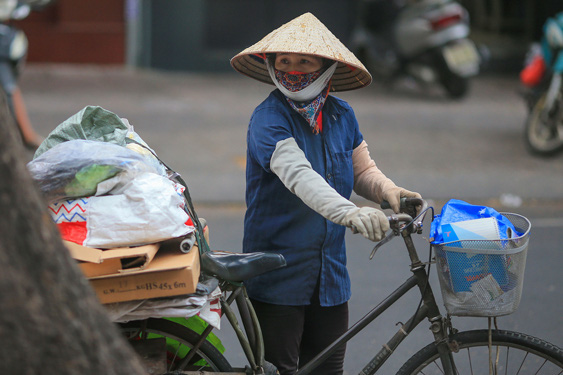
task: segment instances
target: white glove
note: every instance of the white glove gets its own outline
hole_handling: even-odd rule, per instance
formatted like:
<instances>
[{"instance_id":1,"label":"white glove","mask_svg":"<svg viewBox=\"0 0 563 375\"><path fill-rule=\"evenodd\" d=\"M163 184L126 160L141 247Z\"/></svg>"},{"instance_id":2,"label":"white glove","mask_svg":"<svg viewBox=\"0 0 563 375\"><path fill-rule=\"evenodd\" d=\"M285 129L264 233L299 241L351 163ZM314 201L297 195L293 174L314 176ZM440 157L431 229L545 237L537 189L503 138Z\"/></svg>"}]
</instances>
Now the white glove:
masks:
<instances>
[{"instance_id":1,"label":"white glove","mask_svg":"<svg viewBox=\"0 0 563 375\"><path fill-rule=\"evenodd\" d=\"M389 223L385 214L380 210L370 207L364 207L350 210L346 216L346 220L347 226L357 230L357 232L372 241L380 241L385 236L385 232L389 229Z\"/></svg>"},{"instance_id":2,"label":"white glove","mask_svg":"<svg viewBox=\"0 0 563 375\"><path fill-rule=\"evenodd\" d=\"M400 187L395 186L386 190L382 191L382 196L384 200L388 201L392 209L396 213L400 213L400 200L402 197L411 198L422 198L422 196L418 193L410 191Z\"/></svg>"}]
</instances>

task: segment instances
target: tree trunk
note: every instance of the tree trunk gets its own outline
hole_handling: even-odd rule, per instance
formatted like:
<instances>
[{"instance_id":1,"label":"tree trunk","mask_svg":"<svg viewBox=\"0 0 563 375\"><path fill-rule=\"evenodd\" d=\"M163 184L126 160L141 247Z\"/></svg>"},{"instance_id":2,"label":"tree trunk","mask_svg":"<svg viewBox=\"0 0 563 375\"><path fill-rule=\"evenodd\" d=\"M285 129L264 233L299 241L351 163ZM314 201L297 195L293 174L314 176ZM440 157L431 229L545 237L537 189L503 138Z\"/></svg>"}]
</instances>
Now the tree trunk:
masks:
<instances>
[{"instance_id":1,"label":"tree trunk","mask_svg":"<svg viewBox=\"0 0 563 375\"><path fill-rule=\"evenodd\" d=\"M71 375L146 374L138 358L110 321L90 286L62 243L56 227L47 211L46 204L28 173L24 159L24 150L14 122L9 113L4 94L0 98L0 339L0 374L42 374Z\"/></svg>"}]
</instances>

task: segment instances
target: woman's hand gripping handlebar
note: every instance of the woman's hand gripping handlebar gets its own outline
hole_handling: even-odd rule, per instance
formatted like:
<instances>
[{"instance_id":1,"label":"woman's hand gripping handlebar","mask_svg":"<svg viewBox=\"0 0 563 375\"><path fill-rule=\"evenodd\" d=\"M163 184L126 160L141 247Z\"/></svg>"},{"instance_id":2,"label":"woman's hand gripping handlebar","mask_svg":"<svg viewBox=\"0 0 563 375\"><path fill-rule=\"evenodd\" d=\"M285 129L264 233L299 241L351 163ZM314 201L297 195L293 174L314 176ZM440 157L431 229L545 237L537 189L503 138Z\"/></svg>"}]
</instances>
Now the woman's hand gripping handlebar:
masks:
<instances>
[{"instance_id":1,"label":"woman's hand gripping handlebar","mask_svg":"<svg viewBox=\"0 0 563 375\"><path fill-rule=\"evenodd\" d=\"M422 233L422 223L428 206L425 200L418 198L401 198L400 207L401 213L388 216L391 232L376 245L372 251L369 259L371 260L379 248L391 240L394 236L398 236L403 230L407 230L411 233ZM391 209L389 202L383 201L380 205L382 209Z\"/></svg>"}]
</instances>

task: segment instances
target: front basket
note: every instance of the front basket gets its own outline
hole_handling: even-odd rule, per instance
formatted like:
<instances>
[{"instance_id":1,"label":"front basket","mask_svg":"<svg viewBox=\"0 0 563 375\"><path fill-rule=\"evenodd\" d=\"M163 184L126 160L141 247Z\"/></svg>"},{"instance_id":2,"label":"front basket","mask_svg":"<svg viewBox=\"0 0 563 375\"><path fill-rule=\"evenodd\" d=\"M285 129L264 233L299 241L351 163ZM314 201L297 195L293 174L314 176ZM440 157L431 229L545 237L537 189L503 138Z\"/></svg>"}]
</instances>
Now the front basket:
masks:
<instances>
[{"instance_id":1,"label":"front basket","mask_svg":"<svg viewBox=\"0 0 563 375\"><path fill-rule=\"evenodd\" d=\"M436 256L437 271L445 307L449 315L462 316L498 316L510 314L516 310L520 302L523 284L530 229L530 222L523 216L510 213L502 213L513 224L516 230L521 236L503 240L461 240L432 246Z\"/></svg>"}]
</instances>

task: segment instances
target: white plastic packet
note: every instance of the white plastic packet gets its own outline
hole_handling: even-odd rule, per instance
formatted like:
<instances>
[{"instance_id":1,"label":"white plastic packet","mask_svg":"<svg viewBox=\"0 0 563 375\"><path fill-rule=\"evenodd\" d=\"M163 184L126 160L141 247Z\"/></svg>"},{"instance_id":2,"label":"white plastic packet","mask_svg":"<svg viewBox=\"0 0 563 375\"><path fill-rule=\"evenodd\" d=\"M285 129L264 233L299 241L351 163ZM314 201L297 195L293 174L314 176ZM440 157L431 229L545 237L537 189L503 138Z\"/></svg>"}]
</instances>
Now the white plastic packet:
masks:
<instances>
[{"instance_id":1,"label":"white plastic packet","mask_svg":"<svg viewBox=\"0 0 563 375\"><path fill-rule=\"evenodd\" d=\"M64 239L89 247L102 248L112 248L126 246L134 246L162 241L166 239L183 236L192 233L195 229L188 215L184 209L185 202L178 191L175 183L163 176L153 173L145 173L135 177L123 185L119 184L109 195L93 196L78 200L57 202L49 206L53 218L59 227ZM80 215L74 215L72 208L80 210Z\"/></svg>"}]
</instances>

